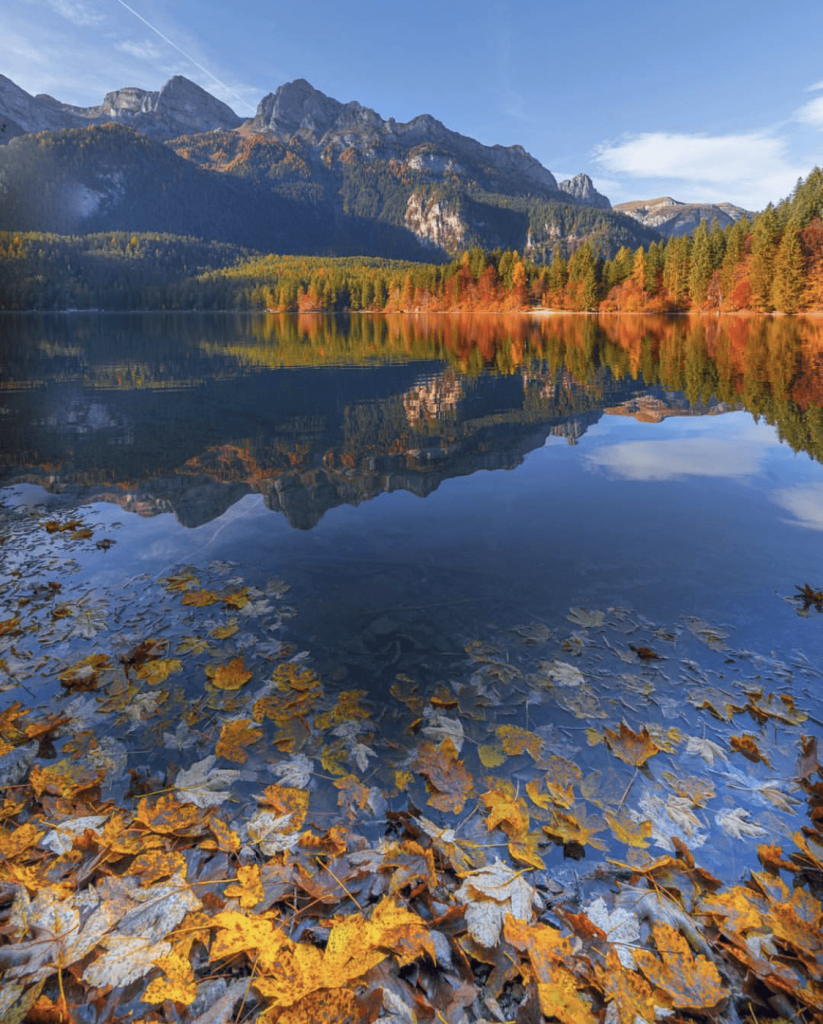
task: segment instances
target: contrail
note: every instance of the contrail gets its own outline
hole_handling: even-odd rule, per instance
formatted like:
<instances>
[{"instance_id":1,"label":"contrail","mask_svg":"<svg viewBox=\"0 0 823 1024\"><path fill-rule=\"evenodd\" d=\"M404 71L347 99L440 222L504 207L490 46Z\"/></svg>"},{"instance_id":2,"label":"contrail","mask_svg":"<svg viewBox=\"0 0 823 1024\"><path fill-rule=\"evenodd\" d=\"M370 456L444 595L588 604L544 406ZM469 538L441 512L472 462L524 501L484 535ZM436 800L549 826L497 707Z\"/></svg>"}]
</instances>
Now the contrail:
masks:
<instances>
[{"instance_id":1,"label":"contrail","mask_svg":"<svg viewBox=\"0 0 823 1024\"><path fill-rule=\"evenodd\" d=\"M189 61L230 94L234 96L245 106L249 106L249 104L239 96L236 92L221 81L206 68L149 22L141 15L126 3L122 0L117 0L117 2L131 13L169 45L179 52Z\"/></svg>"}]
</instances>

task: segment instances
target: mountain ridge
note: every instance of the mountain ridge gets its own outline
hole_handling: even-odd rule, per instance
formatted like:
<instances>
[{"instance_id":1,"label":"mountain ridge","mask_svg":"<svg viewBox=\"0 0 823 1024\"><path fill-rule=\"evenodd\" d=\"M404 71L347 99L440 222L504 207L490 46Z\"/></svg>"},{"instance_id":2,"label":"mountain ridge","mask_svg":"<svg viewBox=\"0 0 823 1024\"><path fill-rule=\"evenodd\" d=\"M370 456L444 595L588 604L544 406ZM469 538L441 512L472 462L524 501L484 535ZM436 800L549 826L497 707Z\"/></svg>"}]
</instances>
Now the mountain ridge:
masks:
<instances>
[{"instance_id":1,"label":"mountain ridge","mask_svg":"<svg viewBox=\"0 0 823 1024\"><path fill-rule=\"evenodd\" d=\"M336 255L356 254L415 259L447 258L473 246L516 250L541 263L558 251L567 256L589 239L605 257L623 246L648 246L660 233L616 211L584 173L562 182L521 146L490 146L451 130L427 113L400 123L354 101L341 103L299 78L262 97L254 117L242 119L231 108L183 76L175 76L156 92L131 86L109 92L96 107L74 107L45 94L32 96L0 75L0 117L9 122L0 151L1 228L11 230L77 231L152 230L210 238L271 251ZM226 189L217 182L232 183L213 230L205 205ZM113 123L148 140L137 146L122 135L89 135ZM25 140L40 132L54 133L35 148ZM176 156L187 168L169 164L162 151ZM26 209L24 221L14 219L13 212Z\"/></svg>"},{"instance_id":2,"label":"mountain ridge","mask_svg":"<svg viewBox=\"0 0 823 1024\"><path fill-rule=\"evenodd\" d=\"M728 202L718 203L691 203L679 201L669 196L662 196L648 200L635 200L615 205L612 209L631 217L645 226L654 228L666 237L688 234L698 226L701 220L706 220L709 225L716 220L721 228L744 218L751 219L755 213Z\"/></svg>"}]
</instances>

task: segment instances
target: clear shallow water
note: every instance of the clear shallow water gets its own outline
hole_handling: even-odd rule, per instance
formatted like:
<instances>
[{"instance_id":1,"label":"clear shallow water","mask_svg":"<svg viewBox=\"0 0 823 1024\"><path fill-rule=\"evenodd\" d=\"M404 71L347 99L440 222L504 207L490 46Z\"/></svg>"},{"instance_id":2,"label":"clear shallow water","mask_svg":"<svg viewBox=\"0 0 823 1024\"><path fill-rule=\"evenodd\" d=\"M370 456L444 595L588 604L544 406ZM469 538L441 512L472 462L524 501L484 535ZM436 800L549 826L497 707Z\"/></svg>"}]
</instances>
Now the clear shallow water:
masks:
<instances>
[{"instance_id":1,"label":"clear shallow water","mask_svg":"<svg viewBox=\"0 0 823 1024\"><path fill-rule=\"evenodd\" d=\"M45 622L5 658L9 700L19 680L43 700L58 692L56 670L96 648L121 651L149 636L206 636L230 616L222 605L185 609L160 581L184 565L193 565L203 585L259 587L260 612L240 616L238 632L210 657L242 656L263 681L282 642L306 652L330 691L362 688L371 704L370 742L382 771L409 725L407 708L388 696L399 672L415 681L421 696L445 690L462 696L458 717L475 743L486 743L501 721L540 731L549 753L566 755L589 771L616 772L603 744L589 748L583 729L677 723L686 735L756 734L771 752L771 766L732 760L738 793L716 796L717 807L744 806L771 832L790 832L798 803L777 807L751 786L791 772L796 726L771 719L724 722L700 707L695 687L728 687L746 705L746 687L791 694L812 717L801 728L819 732L823 617L789 600L799 584L823 585L823 469L806 451L795 451L759 413L818 457L817 346L792 323L689 327L685 321L608 321L600 330L586 318L539 324L523 319L330 322L318 318L92 317L4 318L3 491L8 516L4 579L14 598L24 585L9 572L55 574L80 600L67 620L76 630ZM172 721L159 710L139 727L141 754L159 774L172 754L151 743ZM635 814L648 817L668 792L658 771L637 788ZM46 534L42 523L76 516L94 529L91 539ZM193 702L202 696L202 670L187 666L174 681ZM585 685L561 683L548 667L560 660L584 673ZM702 776L707 764L682 750L664 756ZM532 762L517 754L503 771L526 778ZM717 832L708 810L689 837ZM726 838L710 855L727 861L737 847ZM488 709L475 719L467 707L482 696ZM465 650L474 640L490 646L482 658ZM631 646L652 648L660 659L643 660ZM288 582L288 594L266 587L273 577ZM570 608L603 612L591 621ZM220 714L245 712L230 700ZM423 701L416 717L433 718Z\"/></svg>"}]
</instances>

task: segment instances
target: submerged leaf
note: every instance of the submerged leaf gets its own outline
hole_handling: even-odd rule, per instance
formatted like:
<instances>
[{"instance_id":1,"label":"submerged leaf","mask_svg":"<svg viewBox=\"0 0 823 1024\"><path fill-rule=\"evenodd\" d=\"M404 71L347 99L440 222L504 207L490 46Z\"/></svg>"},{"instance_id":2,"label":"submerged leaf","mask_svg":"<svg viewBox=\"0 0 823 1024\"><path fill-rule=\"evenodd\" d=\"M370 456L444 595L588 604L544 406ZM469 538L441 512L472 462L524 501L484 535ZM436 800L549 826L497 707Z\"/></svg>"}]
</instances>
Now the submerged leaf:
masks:
<instances>
[{"instance_id":1,"label":"submerged leaf","mask_svg":"<svg viewBox=\"0 0 823 1024\"><path fill-rule=\"evenodd\" d=\"M240 776L239 770L217 769L213 767L217 759L215 755L210 755L192 765L190 769L180 771L175 781L175 791L181 802L194 804L198 807L205 808L222 804L230 796L230 787Z\"/></svg>"}]
</instances>

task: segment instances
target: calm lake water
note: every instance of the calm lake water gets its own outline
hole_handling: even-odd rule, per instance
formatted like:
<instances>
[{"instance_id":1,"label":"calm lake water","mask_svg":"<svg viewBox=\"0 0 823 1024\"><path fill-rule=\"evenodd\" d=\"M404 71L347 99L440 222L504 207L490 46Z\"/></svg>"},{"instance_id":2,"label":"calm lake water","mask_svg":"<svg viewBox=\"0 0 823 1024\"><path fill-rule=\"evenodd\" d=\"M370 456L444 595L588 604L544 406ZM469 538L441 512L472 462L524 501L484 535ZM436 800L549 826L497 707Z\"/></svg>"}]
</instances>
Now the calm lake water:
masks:
<instances>
[{"instance_id":1,"label":"calm lake water","mask_svg":"<svg viewBox=\"0 0 823 1024\"><path fill-rule=\"evenodd\" d=\"M4 544L0 551L10 619L27 587L59 581L68 610L62 619L44 612L24 637L0 638L5 700L68 701L55 679L59 669L95 651L121 652L151 636L175 643L225 627L232 606L183 607L165 580L189 569L204 589L253 588L219 657L241 656L262 680L276 659L302 653L330 689L364 690L372 712L362 764L379 773L408 733L407 708L389 695L398 684L421 695L415 715L436 736L439 718L459 719L469 741L486 745L501 720L537 732L549 753L572 760L588 773L617 771L585 728L678 726L685 736L714 737L729 757L712 765L682 745L665 754L668 770L713 779L715 801L693 805L697 823L661 826L654 842L663 849L678 827L697 846L717 832L703 859L747 864L757 844L791 832L804 811L790 781L798 735L821 732L823 615L793 598L799 585L823 589L823 330L812 321L625 317L357 317L73 314L0 320L0 475ZM672 795L661 773L645 771L625 809L644 821ZM739 712L758 687L764 701L787 694L811 717L799 722ZM128 758L162 774L171 747L147 738L143 746L125 743ZM731 838L716 817L739 806L763 831ZM770 764L727 753L731 733L755 736ZM166 736L178 717L150 707L138 735ZM203 688L187 665L170 679L192 698ZM511 754L504 775L527 778L531 761ZM609 805L591 784L584 792L592 810ZM432 693L452 693L461 705L425 703ZM200 739L188 751L192 759L211 749ZM722 694L743 704L726 716ZM700 689L712 693L710 713L700 705ZM44 526L82 520L66 532ZM619 797L632 773L615 778ZM787 798L763 798L770 786Z\"/></svg>"}]
</instances>

